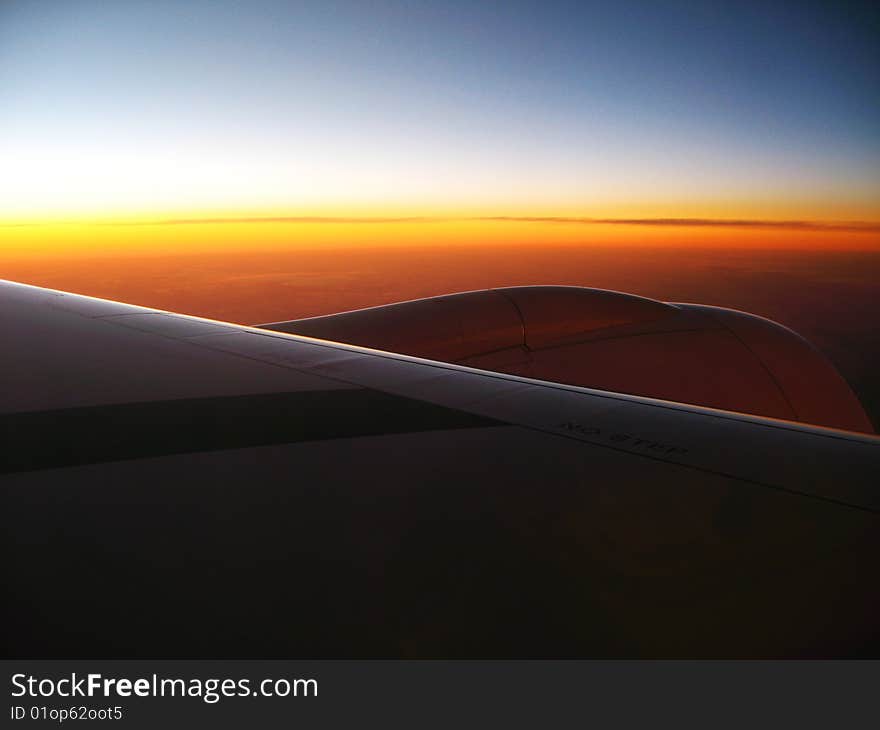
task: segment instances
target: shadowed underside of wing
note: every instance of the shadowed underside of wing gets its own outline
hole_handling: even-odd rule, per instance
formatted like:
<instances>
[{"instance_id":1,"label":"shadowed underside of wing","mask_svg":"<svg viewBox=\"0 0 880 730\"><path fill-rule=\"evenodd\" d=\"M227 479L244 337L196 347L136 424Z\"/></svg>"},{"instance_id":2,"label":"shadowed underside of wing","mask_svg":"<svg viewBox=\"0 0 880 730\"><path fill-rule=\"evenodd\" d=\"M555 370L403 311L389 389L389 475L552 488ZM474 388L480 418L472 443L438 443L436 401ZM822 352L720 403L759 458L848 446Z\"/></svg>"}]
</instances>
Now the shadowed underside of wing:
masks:
<instances>
[{"instance_id":1,"label":"shadowed underside of wing","mask_svg":"<svg viewBox=\"0 0 880 730\"><path fill-rule=\"evenodd\" d=\"M874 432L869 418L845 380L818 350L792 331L766 319L728 309L690 304L670 304L616 292L576 287L531 286L468 292L301 320L261 325L268 329L311 336L552 381L859 431Z\"/></svg>"},{"instance_id":2,"label":"shadowed underside of wing","mask_svg":"<svg viewBox=\"0 0 880 730\"><path fill-rule=\"evenodd\" d=\"M877 634L878 442L877 438L545 382L0 282L4 355L0 365L0 487L7 594L3 636L8 655L19 657L735 657L876 656L880 650ZM548 322L547 338L567 337Z\"/></svg>"}]
</instances>

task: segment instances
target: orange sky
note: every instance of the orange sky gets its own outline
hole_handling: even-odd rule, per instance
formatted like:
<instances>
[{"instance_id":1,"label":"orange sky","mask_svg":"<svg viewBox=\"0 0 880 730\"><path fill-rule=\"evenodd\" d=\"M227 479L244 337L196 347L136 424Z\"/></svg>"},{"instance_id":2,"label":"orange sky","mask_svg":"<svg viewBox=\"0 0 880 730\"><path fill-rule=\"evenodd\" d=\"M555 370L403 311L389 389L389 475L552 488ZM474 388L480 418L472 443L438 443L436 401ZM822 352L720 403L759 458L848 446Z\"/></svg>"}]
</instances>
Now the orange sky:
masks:
<instances>
[{"instance_id":1,"label":"orange sky","mask_svg":"<svg viewBox=\"0 0 880 730\"><path fill-rule=\"evenodd\" d=\"M207 253L371 246L469 245L504 244L599 246L626 246L782 249L880 250L880 225L833 225L792 222L763 225L755 221L737 220L718 225L700 219L686 221L649 219L639 223L562 220L499 220L452 218L381 219L365 218L322 221L212 222L139 223L125 224L95 222L0 226L0 251L5 262L50 256L95 255L127 256L132 254Z\"/></svg>"}]
</instances>

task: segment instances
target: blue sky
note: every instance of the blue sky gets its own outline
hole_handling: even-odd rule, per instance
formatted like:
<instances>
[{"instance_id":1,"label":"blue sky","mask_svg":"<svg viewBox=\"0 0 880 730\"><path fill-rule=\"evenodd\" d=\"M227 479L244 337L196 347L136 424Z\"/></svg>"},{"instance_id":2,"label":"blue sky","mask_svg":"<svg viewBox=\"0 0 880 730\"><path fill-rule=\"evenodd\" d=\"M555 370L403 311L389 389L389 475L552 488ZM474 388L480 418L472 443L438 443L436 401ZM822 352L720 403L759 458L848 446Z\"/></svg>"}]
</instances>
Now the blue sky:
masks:
<instances>
[{"instance_id":1,"label":"blue sky","mask_svg":"<svg viewBox=\"0 0 880 730\"><path fill-rule=\"evenodd\" d=\"M873 217L880 203L880 11L867 4L787 2L507 2L171 2L161 0L37 2L10 1L0 5L0 195L1 216L182 210L476 210L482 212L527 210L590 214L713 215L838 218Z\"/></svg>"}]
</instances>

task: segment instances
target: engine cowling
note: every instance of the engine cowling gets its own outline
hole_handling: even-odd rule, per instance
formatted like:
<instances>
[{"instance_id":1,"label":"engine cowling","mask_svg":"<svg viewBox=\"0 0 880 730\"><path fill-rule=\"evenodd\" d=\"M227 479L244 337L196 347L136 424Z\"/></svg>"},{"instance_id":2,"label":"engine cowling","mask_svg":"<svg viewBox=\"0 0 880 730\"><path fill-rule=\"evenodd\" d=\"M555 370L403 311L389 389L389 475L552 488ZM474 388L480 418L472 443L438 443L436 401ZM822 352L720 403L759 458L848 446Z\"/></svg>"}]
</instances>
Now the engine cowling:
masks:
<instances>
[{"instance_id":1,"label":"engine cowling","mask_svg":"<svg viewBox=\"0 0 880 730\"><path fill-rule=\"evenodd\" d=\"M735 310L694 304L668 303L607 290L561 286L530 286L493 289L440 296L312 318L260 325L264 328L556 382L857 431L875 431L856 395L828 359L804 338L776 322Z\"/></svg>"}]
</instances>

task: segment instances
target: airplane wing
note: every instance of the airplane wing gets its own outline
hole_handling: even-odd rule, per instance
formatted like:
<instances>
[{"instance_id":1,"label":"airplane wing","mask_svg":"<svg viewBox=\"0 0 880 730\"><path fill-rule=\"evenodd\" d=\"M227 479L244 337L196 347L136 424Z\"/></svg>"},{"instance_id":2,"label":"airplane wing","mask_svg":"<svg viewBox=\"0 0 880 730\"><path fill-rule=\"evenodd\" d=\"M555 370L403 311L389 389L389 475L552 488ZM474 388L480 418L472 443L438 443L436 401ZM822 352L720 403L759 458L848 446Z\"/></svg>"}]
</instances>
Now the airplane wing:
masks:
<instances>
[{"instance_id":1,"label":"airplane wing","mask_svg":"<svg viewBox=\"0 0 880 730\"><path fill-rule=\"evenodd\" d=\"M1 281L0 481L5 559L4 643L9 657L227 658L542 657L835 657L880 655L876 566L880 545L880 439L873 436L552 383L257 328L214 321Z\"/></svg>"}]
</instances>

